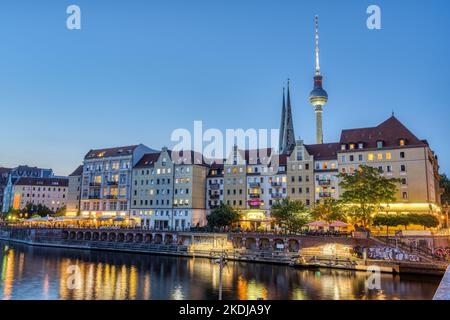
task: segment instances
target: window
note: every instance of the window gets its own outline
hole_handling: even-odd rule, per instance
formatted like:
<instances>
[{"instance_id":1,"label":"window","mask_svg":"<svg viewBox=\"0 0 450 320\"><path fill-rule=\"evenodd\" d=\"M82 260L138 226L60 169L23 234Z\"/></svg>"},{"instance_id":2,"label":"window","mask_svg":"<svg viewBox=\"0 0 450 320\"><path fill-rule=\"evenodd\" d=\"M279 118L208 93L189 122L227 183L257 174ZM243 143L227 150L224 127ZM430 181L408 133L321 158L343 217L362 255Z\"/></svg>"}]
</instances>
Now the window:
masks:
<instances>
[{"instance_id":1,"label":"window","mask_svg":"<svg viewBox=\"0 0 450 320\"><path fill-rule=\"evenodd\" d=\"M400 171L402 172L406 172L406 165L402 164L401 166L400 164Z\"/></svg>"},{"instance_id":2,"label":"window","mask_svg":"<svg viewBox=\"0 0 450 320\"><path fill-rule=\"evenodd\" d=\"M386 170L388 173L392 172L392 168L389 164L387 167L386 165Z\"/></svg>"},{"instance_id":3,"label":"window","mask_svg":"<svg viewBox=\"0 0 450 320\"><path fill-rule=\"evenodd\" d=\"M383 141L377 141L377 148L383 148Z\"/></svg>"},{"instance_id":4,"label":"window","mask_svg":"<svg viewBox=\"0 0 450 320\"><path fill-rule=\"evenodd\" d=\"M346 160L346 158L344 154L341 158L341 162L345 162Z\"/></svg>"},{"instance_id":5,"label":"window","mask_svg":"<svg viewBox=\"0 0 450 320\"><path fill-rule=\"evenodd\" d=\"M392 158L392 156L390 152L387 152L386 155L386 160L391 160Z\"/></svg>"},{"instance_id":6,"label":"window","mask_svg":"<svg viewBox=\"0 0 450 320\"><path fill-rule=\"evenodd\" d=\"M383 158L383 154L382 153L378 153L377 155L377 159L380 160L384 159Z\"/></svg>"},{"instance_id":7,"label":"window","mask_svg":"<svg viewBox=\"0 0 450 320\"><path fill-rule=\"evenodd\" d=\"M402 146L404 146L406 142L405 139L400 139L399 141L399 145Z\"/></svg>"},{"instance_id":8,"label":"window","mask_svg":"<svg viewBox=\"0 0 450 320\"><path fill-rule=\"evenodd\" d=\"M349 157L349 161L354 161L354 155L350 155Z\"/></svg>"},{"instance_id":9,"label":"window","mask_svg":"<svg viewBox=\"0 0 450 320\"><path fill-rule=\"evenodd\" d=\"M400 158L403 158L401 159L405 158L405 152L400 152Z\"/></svg>"},{"instance_id":10,"label":"window","mask_svg":"<svg viewBox=\"0 0 450 320\"><path fill-rule=\"evenodd\" d=\"M368 155L368 161L373 161L374 159L374 155L370 153Z\"/></svg>"},{"instance_id":11,"label":"window","mask_svg":"<svg viewBox=\"0 0 450 320\"><path fill-rule=\"evenodd\" d=\"M355 144L351 143L350 145L349 143L349 149L351 150L355 149Z\"/></svg>"},{"instance_id":12,"label":"window","mask_svg":"<svg viewBox=\"0 0 450 320\"><path fill-rule=\"evenodd\" d=\"M401 180L401 184L403 185L407 185L407 179L406 178L402 178Z\"/></svg>"},{"instance_id":13,"label":"window","mask_svg":"<svg viewBox=\"0 0 450 320\"><path fill-rule=\"evenodd\" d=\"M409 199L408 198L408 193L406 192L402 192L402 198L405 200Z\"/></svg>"},{"instance_id":14,"label":"window","mask_svg":"<svg viewBox=\"0 0 450 320\"><path fill-rule=\"evenodd\" d=\"M363 143L358 143L358 149L363 149L364 145Z\"/></svg>"},{"instance_id":15,"label":"window","mask_svg":"<svg viewBox=\"0 0 450 320\"><path fill-rule=\"evenodd\" d=\"M363 156L364 155L360 154L358 156L358 161L363 161Z\"/></svg>"},{"instance_id":16,"label":"window","mask_svg":"<svg viewBox=\"0 0 450 320\"><path fill-rule=\"evenodd\" d=\"M341 145L341 150L346 150L346 145L344 144Z\"/></svg>"}]
</instances>

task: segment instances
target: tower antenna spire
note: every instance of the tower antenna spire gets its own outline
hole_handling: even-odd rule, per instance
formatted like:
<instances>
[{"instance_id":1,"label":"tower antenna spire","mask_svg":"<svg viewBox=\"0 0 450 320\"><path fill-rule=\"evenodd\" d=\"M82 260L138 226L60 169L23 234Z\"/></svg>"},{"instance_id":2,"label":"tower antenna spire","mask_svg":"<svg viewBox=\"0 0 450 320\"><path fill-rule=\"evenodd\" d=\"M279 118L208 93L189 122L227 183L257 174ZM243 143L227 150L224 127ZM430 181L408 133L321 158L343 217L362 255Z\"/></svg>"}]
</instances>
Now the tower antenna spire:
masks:
<instances>
[{"instance_id":1,"label":"tower antenna spire","mask_svg":"<svg viewBox=\"0 0 450 320\"><path fill-rule=\"evenodd\" d=\"M320 71L319 54L319 38L318 21L318 17L316 14L315 19L315 45L316 63L316 75L320 75Z\"/></svg>"}]
</instances>

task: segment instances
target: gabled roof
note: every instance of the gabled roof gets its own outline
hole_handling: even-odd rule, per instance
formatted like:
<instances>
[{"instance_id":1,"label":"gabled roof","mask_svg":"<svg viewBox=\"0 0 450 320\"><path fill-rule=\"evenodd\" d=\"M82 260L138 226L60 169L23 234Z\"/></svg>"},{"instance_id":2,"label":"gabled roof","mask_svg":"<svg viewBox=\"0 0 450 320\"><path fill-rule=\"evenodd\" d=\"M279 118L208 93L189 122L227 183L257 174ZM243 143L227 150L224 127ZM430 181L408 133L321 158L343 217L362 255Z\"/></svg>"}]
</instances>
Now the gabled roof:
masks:
<instances>
[{"instance_id":1,"label":"gabled roof","mask_svg":"<svg viewBox=\"0 0 450 320\"><path fill-rule=\"evenodd\" d=\"M419 139L394 116L392 116L382 123L375 127L352 129L347 129L342 131L340 141L341 144L356 143L364 142L364 148L377 148L377 141L383 141L383 147L399 147L399 139L405 139L408 146L422 146L427 145L427 143Z\"/></svg>"},{"instance_id":2,"label":"gabled roof","mask_svg":"<svg viewBox=\"0 0 450 320\"><path fill-rule=\"evenodd\" d=\"M114 157L133 154L134 150L140 145L133 145L131 146L126 146L110 148L100 149L91 150L86 154L85 159L102 158L110 157Z\"/></svg>"},{"instance_id":3,"label":"gabled roof","mask_svg":"<svg viewBox=\"0 0 450 320\"><path fill-rule=\"evenodd\" d=\"M67 187L68 185L68 179L66 178L38 178L20 177L15 183L15 185L22 186L26 186L30 185L35 186L43 186L62 187Z\"/></svg>"},{"instance_id":4,"label":"gabled roof","mask_svg":"<svg viewBox=\"0 0 450 320\"><path fill-rule=\"evenodd\" d=\"M314 160L330 160L337 159L337 151L338 153L340 147L340 143L325 143L323 144L318 144L304 145L306 149L310 155L314 156Z\"/></svg>"},{"instance_id":5,"label":"gabled roof","mask_svg":"<svg viewBox=\"0 0 450 320\"><path fill-rule=\"evenodd\" d=\"M69 176L81 176L83 172L83 165L81 165L77 167Z\"/></svg>"},{"instance_id":6,"label":"gabled roof","mask_svg":"<svg viewBox=\"0 0 450 320\"><path fill-rule=\"evenodd\" d=\"M154 153L150 153L146 154L139 160L135 166L135 168L149 167L153 165L158 159L160 155L160 152L156 152Z\"/></svg>"}]
</instances>

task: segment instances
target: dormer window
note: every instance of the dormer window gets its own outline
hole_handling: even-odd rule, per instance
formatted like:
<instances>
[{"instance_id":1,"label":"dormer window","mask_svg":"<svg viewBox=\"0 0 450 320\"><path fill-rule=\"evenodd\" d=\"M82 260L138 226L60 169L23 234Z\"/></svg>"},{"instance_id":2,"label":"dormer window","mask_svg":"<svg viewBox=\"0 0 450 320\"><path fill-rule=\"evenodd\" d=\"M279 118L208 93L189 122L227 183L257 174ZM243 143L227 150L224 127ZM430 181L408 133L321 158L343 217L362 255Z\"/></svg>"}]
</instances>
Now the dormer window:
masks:
<instances>
[{"instance_id":1,"label":"dormer window","mask_svg":"<svg viewBox=\"0 0 450 320\"><path fill-rule=\"evenodd\" d=\"M359 144L358 142L358 149L363 149L364 147L364 143L360 142Z\"/></svg>"},{"instance_id":2,"label":"dormer window","mask_svg":"<svg viewBox=\"0 0 450 320\"><path fill-rule=\"evenodd\" d=\"M346 144L341 144L341 150L345 151L346 149Z\"/></svg>"},{"instance_id":3,"label":"dormer window","mask_svg":"<svg viewBox=\"0 0 450 320\"><path fill-rule=\"evenodd\" d=\"M399 140L399 144L400 146L404 146L406 144L406 140L402 138L400 139Z\"/></svg>"},{"instance_id":4,"label":"dormer window","mask_svg":"<svg viewBox=\"0 0 450 320\"><path fill-rule=\"evenodd\" d=\"M355 149L355 145L356 144L352 143L350 144L349 145L349 149L351 150Z\"/></svg>"},{"instance_id":5,"label":"dormer window","mask_svg":"<svg viewBox=\"0 0 450 320\"><path fill-rule=\"evenodd\" d=\"M383 148L383 141L379 140L377 142L377 148Z\"/></svg>"}]
</instances>

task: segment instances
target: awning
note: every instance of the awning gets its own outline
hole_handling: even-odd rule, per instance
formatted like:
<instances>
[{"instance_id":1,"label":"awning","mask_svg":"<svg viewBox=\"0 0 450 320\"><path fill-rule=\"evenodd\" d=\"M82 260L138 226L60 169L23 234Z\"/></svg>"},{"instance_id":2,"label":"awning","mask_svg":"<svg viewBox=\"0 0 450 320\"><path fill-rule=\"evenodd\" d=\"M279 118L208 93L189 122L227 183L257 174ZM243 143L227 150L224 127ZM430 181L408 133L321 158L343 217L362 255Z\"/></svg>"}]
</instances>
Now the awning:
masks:
<instances>
[{"instance_id":1,"label":"awning","mask_svg":"<svg viewBox=\"0 0 450 320\"><path fill-rule=\"evenodd\" d=\"M330 227L347 228L349 225L347 223L340 221L336 221L334 222L329 225Z\"/></svg>"},{"instance_id":2,"label":"awning","mask_svg":"<svg viewBox=\"0 0 450 320\"><path fill-rule=\"evenodd\" d=\"M321 221L316 221L314 222L313 222L306 224L306 226L311 227L325 227L329 225L325 222Z\"/></svg>"}]
</instances>

